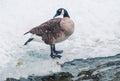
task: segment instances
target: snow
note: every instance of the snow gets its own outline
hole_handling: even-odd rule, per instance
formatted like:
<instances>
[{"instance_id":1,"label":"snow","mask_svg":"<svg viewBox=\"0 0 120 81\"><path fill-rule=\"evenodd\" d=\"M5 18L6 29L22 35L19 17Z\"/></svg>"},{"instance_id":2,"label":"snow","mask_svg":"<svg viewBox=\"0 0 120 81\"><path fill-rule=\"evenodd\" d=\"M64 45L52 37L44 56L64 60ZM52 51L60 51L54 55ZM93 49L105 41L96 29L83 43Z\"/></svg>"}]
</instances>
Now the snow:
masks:
<instances>
[{"instance_id":1,"label":"snow","mask_svg":"<svg viewBox=\"0 0 120 81\"><path fill-rule=\"evenodd\" d=\"M40 75L49 74L49 73L61 71L60 65L56 64L59 62L61 64L67 61L77 58L101 57L114 55L120 53L120 31L119 33L120 27L120 8L119 10L120 5L120 1L118 0L74 0L76 1L70 0L51 0L53 1L47 0L0 0L0 81L2 81L7 77L15 77L17 78L26 76L26 77L31 74ZM41 41L42 42L32 42L30 43L26 46L23 45L24 43L30 36L29 34L25 36L23 34L30 29L52 18L54 15L56 11L56 10L61 7L67 9L71 17L75 23L75 31L73 35L67 40L61 43L57 44L57 49L64 49L64 53L61 55L64 56L60 59L54 59L56 60L51 59L49 55L50 51L49 46L45 44ZM17 65L20 61L21 65Z\"/></svg>"}]
</instances>

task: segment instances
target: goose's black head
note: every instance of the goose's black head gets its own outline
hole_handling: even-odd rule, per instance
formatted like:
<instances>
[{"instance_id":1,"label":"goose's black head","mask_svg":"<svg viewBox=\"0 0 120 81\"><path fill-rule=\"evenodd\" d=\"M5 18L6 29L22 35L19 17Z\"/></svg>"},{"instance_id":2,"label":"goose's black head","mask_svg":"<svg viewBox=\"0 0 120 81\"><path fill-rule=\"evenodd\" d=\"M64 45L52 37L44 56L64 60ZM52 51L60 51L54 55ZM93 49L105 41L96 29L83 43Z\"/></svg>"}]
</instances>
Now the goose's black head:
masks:
<instances>
[{"instance_id":1,"label":"goose's black head","mask_svg":"<svg viewBox=\"0 0 120 81\"><path fill-rule=\"evenodd\" d=\"M69 17L70 19L70 17L66 9L62 8L59 8L56 12L55 16L52 18L54 18L60 15L63 15L63 17Z\"/></svg>"}]
</instances>

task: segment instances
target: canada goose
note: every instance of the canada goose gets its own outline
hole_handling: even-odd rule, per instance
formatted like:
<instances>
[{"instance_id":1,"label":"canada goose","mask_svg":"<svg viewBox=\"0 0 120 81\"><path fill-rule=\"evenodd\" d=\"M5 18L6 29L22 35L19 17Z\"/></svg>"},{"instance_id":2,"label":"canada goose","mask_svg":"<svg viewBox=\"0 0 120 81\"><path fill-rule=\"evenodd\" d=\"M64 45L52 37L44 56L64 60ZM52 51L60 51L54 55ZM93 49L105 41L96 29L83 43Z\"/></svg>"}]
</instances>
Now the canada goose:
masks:
<instances>
[{"instance_id":1,"label":"canada goose","mask_svg":"<svg viewBox=\"0 0 120 81\"><path fill-rule=\"evenodd\" d=\"M54 15L53 19L51 19L44 23L31 29L31 30L25 33L25 34L30 33L34 34L38 36L41 36L43 41L47 44L50 45L51 52L50 56L53 58L61 58L61 55L57 55L63 52L63 50L59 51L58 52L55 48L55 44L63 41L67 39L74 31L74 22L71 20L69 15L66 9L62 8L59 8L56 12L55 16ZM35 39L31 37L32 38L30 38L26 41L24 45L27 45L28 43L29 42ZM62 18L55 18L58 16L59 16L61 15L64 17Z\"/></svg>"}]
</instances>

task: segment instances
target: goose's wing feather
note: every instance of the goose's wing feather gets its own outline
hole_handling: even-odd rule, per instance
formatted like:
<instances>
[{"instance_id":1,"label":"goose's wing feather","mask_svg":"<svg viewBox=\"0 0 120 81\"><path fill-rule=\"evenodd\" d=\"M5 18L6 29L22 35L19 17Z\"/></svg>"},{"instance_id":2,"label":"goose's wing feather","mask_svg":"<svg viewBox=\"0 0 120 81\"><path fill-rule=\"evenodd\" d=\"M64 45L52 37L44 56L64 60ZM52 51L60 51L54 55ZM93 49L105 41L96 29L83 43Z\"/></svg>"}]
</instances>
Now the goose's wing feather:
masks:
<instances>
[{"instance_id":1,"label":"goose's wing feather","mask_svg":"<svg viewBox=\"0 0 120 81\"><path fill-rule=\"evenodd\" d=\"M43 34L50 33L55 34L59 33L61 29L60 26L61 18L54 18L56 19L52 19L40 25L33 28L29 31L30 33L35 34L39 36L42 36Z\"/></svg>"}]
</instances>

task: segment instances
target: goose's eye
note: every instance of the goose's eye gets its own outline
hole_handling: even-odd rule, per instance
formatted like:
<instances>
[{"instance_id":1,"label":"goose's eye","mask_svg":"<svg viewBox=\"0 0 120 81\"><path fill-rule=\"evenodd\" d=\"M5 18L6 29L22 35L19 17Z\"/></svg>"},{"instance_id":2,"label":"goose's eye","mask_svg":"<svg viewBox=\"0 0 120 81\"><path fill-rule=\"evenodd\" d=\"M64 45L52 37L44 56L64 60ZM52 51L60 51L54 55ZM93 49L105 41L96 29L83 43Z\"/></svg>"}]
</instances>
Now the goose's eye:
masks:
<instances>
[{"instance_id":1,"label":"goose's eye","mask_svg":"<svg viewBox=\"0 0 120 81\"><path fill-rule=\"evenodd\" d=\"M62 11L63 10L59 10L56 12L60 15Z\"/></svg>"}]
</instances>

